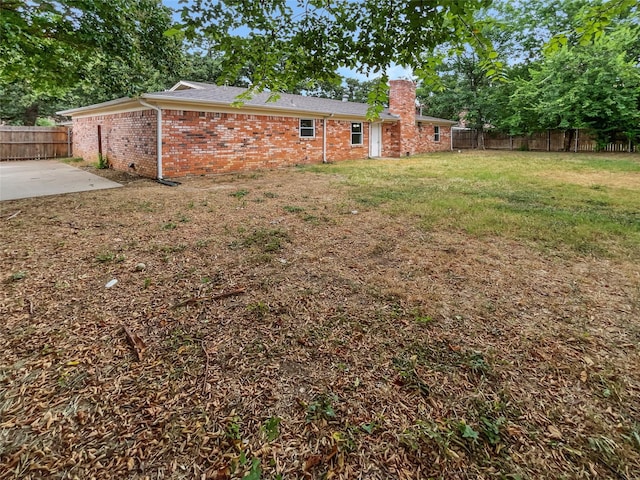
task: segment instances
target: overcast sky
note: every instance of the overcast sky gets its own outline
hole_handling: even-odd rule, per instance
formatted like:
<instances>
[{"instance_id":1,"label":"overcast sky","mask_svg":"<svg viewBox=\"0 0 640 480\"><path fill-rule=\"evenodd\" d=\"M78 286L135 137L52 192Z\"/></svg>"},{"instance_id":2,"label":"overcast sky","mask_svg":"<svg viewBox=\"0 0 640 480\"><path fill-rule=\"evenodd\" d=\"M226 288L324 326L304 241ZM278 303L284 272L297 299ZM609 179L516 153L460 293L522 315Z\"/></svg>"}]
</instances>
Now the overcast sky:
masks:
<instances>
[{"instance_id":1,"label":"overcast sky","mask_svg":"<svg viewBox=\"0 0 640 480\"><path fill-rule=\"evenodd\" d=\"M388 69L388 74L390 79L412 78L411 70L395 65ZM337 71L344 77L355 78L361 80L368 80L367 76L361 74L349 69L342 68ZM179 0L162 0L163 4L175 10L179 10L185 3L179 3ZM175 15L176 20L179 20L179 14Z\"/></svg>"}]
</instances>

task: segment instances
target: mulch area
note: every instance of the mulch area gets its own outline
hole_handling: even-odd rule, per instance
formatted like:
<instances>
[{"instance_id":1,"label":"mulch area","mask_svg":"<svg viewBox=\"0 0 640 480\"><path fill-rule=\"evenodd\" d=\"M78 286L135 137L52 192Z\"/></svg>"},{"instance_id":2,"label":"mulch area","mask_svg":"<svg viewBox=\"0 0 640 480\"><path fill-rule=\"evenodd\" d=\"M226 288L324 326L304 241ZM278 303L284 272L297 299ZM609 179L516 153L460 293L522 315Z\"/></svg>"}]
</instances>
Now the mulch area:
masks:
<instances>
[{"instance_id":1,"label":"mulch area","mask_svg":"<svg viewBox=\"0 0 640 480\"><path fill-rule=\"evenodd\" d=\"M476 238L463 233L420 229L410 217L392 216L354 201L339 177L292 170L185 180L175 189L131 176L124 188L0 203L1 282L0 310L0 479L73 478L198 479L259 478L414 479L434 478L640 478L640 266L631 260L582 257L570 252L542 252L535 247L498 238Z\"/></svg>"}]
</instances>

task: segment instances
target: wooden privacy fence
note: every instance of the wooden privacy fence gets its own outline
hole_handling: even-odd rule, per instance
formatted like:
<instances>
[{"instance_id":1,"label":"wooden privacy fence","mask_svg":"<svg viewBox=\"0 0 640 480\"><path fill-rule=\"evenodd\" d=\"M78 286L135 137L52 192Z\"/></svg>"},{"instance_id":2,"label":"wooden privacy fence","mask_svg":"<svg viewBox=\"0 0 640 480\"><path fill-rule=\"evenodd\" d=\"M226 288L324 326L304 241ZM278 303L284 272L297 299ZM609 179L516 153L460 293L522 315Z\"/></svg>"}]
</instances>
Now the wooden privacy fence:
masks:
<instances>
[{"instance_id":1,"label":"wooden privacy fence","mask_svg":"<svg viewBox=\"0 0 640 480\"><path fill-rule=\"evenodd\" d=\"M594 135L584 130L551 130L518 136L492 131L479 132L474 129L452 129L452 145L454 149L468 149L481 148L503 150L521 150L562 152L560 151L587 152L603 151L610 152L635 152L639 150L635 144L626 139L619 139L604 145L598 145Z\"/></svg>"},{"instance_id":2,"label":"wooden privacy fence","mask_svg":"<svg viewBox=\"0 0 640 480\"><path fill-rule=\"evenodd\" d=\"M41 127L11 126L0 126L0 161L9 160L22 160L37 159L58 158L71 157L72 148L72 139L71 128L67 127Z\"/></svg>"}]
</instances>

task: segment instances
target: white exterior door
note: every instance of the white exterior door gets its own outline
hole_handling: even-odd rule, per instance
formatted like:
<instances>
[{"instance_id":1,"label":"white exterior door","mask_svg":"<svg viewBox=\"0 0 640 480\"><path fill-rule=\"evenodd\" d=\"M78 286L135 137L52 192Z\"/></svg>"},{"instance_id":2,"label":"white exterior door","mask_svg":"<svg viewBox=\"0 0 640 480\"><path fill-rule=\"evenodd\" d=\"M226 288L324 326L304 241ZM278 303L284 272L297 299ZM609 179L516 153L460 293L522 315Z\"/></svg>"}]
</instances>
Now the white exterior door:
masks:
<instances>
[{"instance_id":1,"label":"white exterior door","mask_svg":"<svg viewBox=\"0 0 640 480\"><path fill-rule=\"evenodd\" d=\"M381 131L381 123L370 123L370 148L369 157L381 157L381 142L382 138Z\"/></svg>"}]
</instances>

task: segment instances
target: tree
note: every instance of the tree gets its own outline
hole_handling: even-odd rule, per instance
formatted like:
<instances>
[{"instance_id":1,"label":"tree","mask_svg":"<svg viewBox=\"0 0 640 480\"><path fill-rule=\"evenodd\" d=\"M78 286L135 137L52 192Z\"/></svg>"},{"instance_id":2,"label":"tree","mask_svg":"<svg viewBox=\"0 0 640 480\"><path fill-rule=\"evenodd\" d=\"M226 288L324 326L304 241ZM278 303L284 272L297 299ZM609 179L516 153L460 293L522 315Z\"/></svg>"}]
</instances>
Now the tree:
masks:
<instances>
[{"instance_id":1,"label":"tree","mask_svg":"<svg viewBox=\"0 0 640 480\"><path fill-rule=\"evenodd\" d=\"M340 83L336 71L343 66L370 75L379 75L380 79L368 100L374 105L373 116L381 110L386 99L386 91L379 88L379 84L387 84L386 69L393 64L409 67L421 78L429 77L435 50L447 42L454 47L463 43L472 43L480 52L490 52L488 45L473 26L473 13L489 4L491 0L444 0L399 2L395 0L363 0L356 2L349 0L297 0L294 7L288 0L263 0L257 3L233 0L194 0L193 4L184 6L182 12L183 30L189 38L205 34L222 54L222 70L234 78L238 69L249 63L258 66L252 78L254 91L269 89L273 92L288 91L300 85L310 89L320 83Z\"/></svg>"},{"instance_id":2,"label":"tree","mask_svg":"<svg viewBox=\"0 0 640 480\"><path fill-rule=\"evenodd\" d=\"M439 72L445 88L441 91L423 86L418 92L431 113L457 120L459 112L465 112L469 126L480 129L487 124L512 134L520 134L550 128L568 129L571 135L573 128L595 129L602 142L617 131L624 131L631 135L638 129L638 62L640 50L637 6L625 0L599 3L585 0L567 0L559 1L542 0L527 4L499 1L492 9L478 12L483 24L489 26L484 36L492 41L497 56L506 66L503 70L505 82L497 82L487 76L489 71L486 65L478 61L470 47L446 58ZM596 22L586 16L595 9L601 17L607 11L608 20Z\"/></svg>"},{"instance_id":3,"label":"tree","mask_svg":"<svg viewBox=\"0 0 640 480\"><path fill-rule=\"evenodd\" d=\"M640 123L640 73L636 59L628 59L623 43L629 32L620 32L616 35L604 37L592 44L572 47L567 46L547 55L541 63L531 69L531 78L519 82L512 98L514 111L525 112L518 118L511 121L515 124L525 119L529 130L544 129L566 129L587 128L595 131L599 140L605 143L616 132L636 132Z\"/></svg>"},{"instance_id":4,"label":"tree","mask_svg":"<svg viewBox=\"0 0 640 480\"><path fill-rule=\"evenodd\" d=\"M337 100L341 100L345 97L348 101L362 103L367 103L370 94L375 91L376 86L380 83L380 78L362 81L354 78L340 78L340 83L328 82L318 83L312 88L303 91L308 95L323 98L327 98Z\"/></svg>"},{"instance_id":5,"label":"tree","mask_svg":"<svg viewBox=\"0 0 640 480\"><path fill-rule=\"evenodd\" d=\"M68 95L98 101L124 95L139 93L151 84L157 84L159 77L176 69L181 54L179 41L163 35L171 26L171 12L156 0L69 0L65 1L43 0L5 0L0 5L0 92L2 96L1 117L32 124L42 107L51 112L51 107ZM10 103L14 111L3 108ZM23 109L14 109L17 104Z\"/></svg>"}]
</instances>

